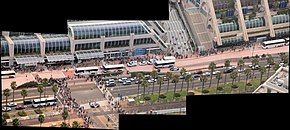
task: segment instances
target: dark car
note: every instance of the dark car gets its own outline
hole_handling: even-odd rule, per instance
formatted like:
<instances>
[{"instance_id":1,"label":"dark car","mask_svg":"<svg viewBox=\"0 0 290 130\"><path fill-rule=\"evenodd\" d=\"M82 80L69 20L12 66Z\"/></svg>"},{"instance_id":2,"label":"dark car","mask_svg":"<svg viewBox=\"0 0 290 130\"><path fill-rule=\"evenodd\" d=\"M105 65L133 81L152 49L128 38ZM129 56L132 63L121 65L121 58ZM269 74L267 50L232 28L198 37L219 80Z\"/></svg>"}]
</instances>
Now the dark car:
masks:
<instances>
[{"instance_id":1,"label":"dark car","mask_svg":"<svg viewBox=\"0 0 290 130\"><path fill-rule=\"evenodd\" d=\"M26 108L26 106L22 105L18 105L14 108L17 110L21 110Z\"/></svg>"},{"instance_id":2,"label":"dark car","mask_svg":"<svg viewBox=\"0 0 290 130\"><path fill-rule=\"evenodd\" d=\"M25 100L24 103L24 105L28 105L32 104L32 101L30 100Z\"/></svg>"},{"instance_id":3,"label":"dark car","mask_svg":"<svg viewBox=\"0 0 290 130\"><path fill-rule=\"evenodd\" d=\"M110 82L104 86L108 87L112 87L116 86L116 84L112 82Z\"/></svg>"},{"instance_id":4,"label":"dark car","mask_svg":"<svg viewBox=\"0 0 290 130\"><path fill-rule=\"evenodd\" d=\"M96 108L101 107L99 106L101 105L96 102L90 102L89 104L91 108Z\"/></svg>"},{"instance_id":5,"label":"dark car","mask_svg":"<svg viewBox=\"0 0 290 130\"><path fill-rule=\"evenodd\" d=\"M197 71L195 71L194 74L202 74L204 72L200 70Z\"/></svg>"},{"instance_id":6,"label":"dark car","mask_svg":"<svg viewBox=\"0 0 290 130\"><path fill-rule=\"evenodd\" d=\"M194 74L192 75L194 78L198 78L202 76L199 74Z\"/></svg>"},{"instance_id":7,"label":"dark car","mask_svg":"<svg viewBox=\"0 0 290 130\"><path fill-rule=\"evenodd\" d=\"M224 73L229 73L233 72L233 69L226 69L225 68Z\"/></svg>"}]
</instances>

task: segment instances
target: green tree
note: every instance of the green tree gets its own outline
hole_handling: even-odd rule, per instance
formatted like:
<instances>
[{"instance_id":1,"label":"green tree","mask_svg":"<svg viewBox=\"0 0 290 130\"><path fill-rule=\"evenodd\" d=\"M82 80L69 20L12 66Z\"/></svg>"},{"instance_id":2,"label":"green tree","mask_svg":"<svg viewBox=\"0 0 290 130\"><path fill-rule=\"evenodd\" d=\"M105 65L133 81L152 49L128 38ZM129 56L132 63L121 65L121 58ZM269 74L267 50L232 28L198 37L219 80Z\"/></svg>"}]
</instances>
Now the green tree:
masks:
<instances>
[{"instance_id":1,"label":"green tree","mask_svg":"<svg viewBox=\"0 0 290 130\"><path fill-rule=\"evenodd\" d=\"M41 99L41 95L44 91L43 86L38 86L38 89L37 89L40 94L40 101ZM40 111L40 106L39 109Z\"/></svg>"},{"instance_id":2,"label":"green tree","mask_svg":"<svg viewBox=\"0 0 290 130\"><path fill-rule=\"evenodd\" d=\"M44 97L46 97L46 88L48 85L48 79L46 78L45 77L42 81L42 82L44 89Z\"/></svg>"},{"instance_id":3,"label":"green tree","mask_svg":"<svg viewBox=\"0 0 290 130\"><path fill-rule=\"evenodd\" d=\"M7 122L5 118L2 116L2 126L7 126Z\"/></svg>"},{"instance_id":4,"label":"green tree","mask_svg":"<svg viewBox=\"0 0 290 130\"><path fill-rule=\"evenodd\" d=\"M257 58L254 58L251 62L253 63L251 64L255 67L254 68L256 67L254 66L259 65L259 62ZM253 68L252 75L252 81L254 77L255 76L254 73L255 69L254 70Z\"/></svg>"},{"instance_id":5,"label":"green tree","mask_svg":"<svg viewBox=\"0 0 290 130\"><path fill-rule=\"evenodd\" d=\"M167 72L166 74L167 82L167 93L169 89L169 85L171 78L172 80L172 73L171 72Z\"/></svg>"},{"instance_id":6,"label":"green tree","mask_svg":"<svg viewBox=\"0 0 290 130\"><path fill-rule=\"evenodd\" d=\"M44 124L45 119L44 115L39 115L38 120L40 124L40 128L43 122Z\"/></svg>"},{"instance_id":7,"label":"green tree","mask_svg":"<svg viewBox=\"0 0 290 130\"><path fill-rule=\"evenodd\" d=\"M246 76L245 90L247 93L247 83L248 79L251 74L251 69L247 68L244 72Z\"/></svg>"},{"instance_id":8,"label":"green tree","mask_svg":"<svg viewBox=\"0 0 290 130\"><path fill-rule=\"evenodd\" d=\"M143 80L141 84L141 85L143 88L143 99L145 97L145 93L146 87L148 87L149 84L147 80Z\"/></svg>"},{"instance_id":9,"label":"green tree","mask_svg":"<svg viewBox=\"0 0 290 130\"><path fill-rule=\"evenodd\" d=\"M217 73L216 78L218 81L217 82L216 93L217 95L217 90L219 86L219 83L220 81L223 77L222 73Z\"/></svg>"},{"instance_id":10,"label":"green tree","mask_svg":"<svg viewBox=\"0 0 290 130\"><path fill-rule=\"evenodd\" d=\"M172 95L175 95L176 91L177 84L179 81L179 76L177 75L173 75L173 81L175 85L174 90L174 94ZM174 96L173 97L174 99Z\"/></svg>"},{"instance_id":11,"label":"green tree","mask_svg":"<svg viewBox=\"0 0 290 130\"><path fill-rule=\"evenodd\" d=\"M236 79L238 76L238 72L235 71L231 73L230 76L232 79L232 85L235 85L233 84ZM232 88L231 86L231 90L232 92Z\"/></svg>"},{"instance_id":12,"label":"green tree","mask_svg":"<svg viewBox=\"0 0 290 130\"><path fill-rule=\"evenodd\" d=\"M23 98L23 104L25 100L25 97L29 96L28 95L28 91L24 89L21 91L21 95Z\"/></svg>"},{"instance_id":13,"label":"green tree","mask_svg":"<svg viewBox=\"0 0 290 130\"><path fill-rule=\"evenodd\" d=\"M210 76L210 80L209 87L211 87L212 78L213 72L216 67L216 64L213 62L211 62L208 67L208 68L210 71L211 75Z\"/></svg>"},{"instance_id":14,"label":"green tree","mask_svg":"<svg viewBox=\"0 0 290 130\"><path fill-rule=\"evenodd\" d=\"M143 73L138 73L137 75L138 83L138 87L137 96L139 96L140 85L141 81L144 77Z\"/></svg>"},{"instance_id":15,"label":"green tree","mask_svg":"<svg viewBox=\"0 0 290 130\"><path fill-rule=\"evenodd\" d=\"M58 87L55 83L52 88L53 94L54 92L54 96L55 98L58 91L59 88Z\"/></svg>"},{"instance_id":16,"label":"green tree","mask_svg":"<svg viewBox=\"0 0 290 130\"><path fill-rule=\"evenodd\" d=\"M68 126L68 124L66 122L62 122L60 126L64 128L67 128Z\"/></svg>"},{"instance_id":17,"label":"green tree","mask_svg":"<svg viewBox=\"0 0 290 130\"><path fill-rule=\"evenodd\" d=\"M62 113L62 117L64 121L65 123L65 121L69 116L69 114L67 110L65 108L64 111Z\"/></svg>"},{"instance_id":18,"label":"green tree","mask_svg":"<svg viewBox=\"0 0 290 130\"><path fill-rule=\"evenodd\" d=\"M152 93L151 93L153 96L154 89L155 79L157 78L158 74L159 73L155 70L154 69L151 73L151 76L153 80L152 86L153 84L152 89Z\"/></svg>"},{"instance_id":19,"label":"green tree","mask_svg":"<svg viewBox=\"0 0 290 130\"><path fill-rule=\"evenodd\" d=\"M270 65L274 64L274 57L273 59L272 55L268 55L267 58L267 64ZM268 70L267 73L267 78L269 78L270 67L266 70Z\"/></svg>"},{"instance_id":20,"label":"green tree","mask_svg":"<svg viewBox=\"0 0 290 130\"><path fill-rule=\"evenodd\" d=\"M201 75L200 80L202 83L202 93L203 95L204 83L207 82L207 77L206 76L202 76Z\"/></svg>"},{"instance_id":21,"label":"green tree","mask_svg":"<svg viewBox=\"0 0 290 130\"><path fill-rule=\"evenodd\" d=\"M242 66L243 68L245 64L243 59L240 59L238 62L238 66L241 71L242 68ZM238 82L240 81L240 75L239 73Z\"/></svg>"},{"instance_id":22,"label":"green tree","mask_svg":"<svg viewBox=\"0 0 290 130\"><path fill-rule=\"evenodd\" d=\"M72 126L72 128L80 128L80 123L77 121L73 121Z\"/></svg>"},{"instance_id":23,"label":"green tree","mask_svg":"<svg viewBox=\"0 0 290 130\"><path fill-rule=\"evenodd\" d=\"M180 75L184 78L182 80L181 91L182 91L185 79L185 75L187 71L185 70L187 69L183 68L180 70Z\"/></svg>"},{"instance_id":24,"label":"green tree","mask_svg":"<svg viewBox=\"0 0 290 130\"><path fill-rule=\"evenodd\" d=\"M8 88L4 90L4 95L6 98L6 106L9 106L7 105L8 103L8 98L11 94L10 89L9 90Z\"/></svg>"},{"instance_id":25,"label":"green tree","mask_svg":"<svg viewBox=\"0 0 290 130\"><path fill-rule=\"evenodd\" d=\"M185 80L187 83L187 92L188 94L189 86L189 82L193 82L193 78L191 74L187 75L186 74Z\"/></svg>"},{"instance_id":26,"label":"green tree","mask_svg":"<svg viewBox=\"0 0 290 130\"><path fill-rule=\"evenodd\" d=\"M13 96L13 103L14 101L14 91L16 90L17 86L16 81L12 81L10 85L10 86L12 90Z\"/></svg>"},{"instance_id":27,"label":"green tree","mask_svg":"<svg viewBox=\"0 0 290 130\"><path fill-rule=\"evenodd\" d=\"M157 82L159 85L158 98L158 103L159 101L161 89L161 85L165 82L163 82L163 78L162 77L158 77Z\"/></svg>"},{"instance_id":28,"label":"green tree","mask_svg":"<svg viewBox=\"0 0 290 130\"><path fill-rule=\"evenodd\" d=\"M20 120L18 118L14 118L16 119L13 119L12 124L14 126L20 126L21 124Z\"/></svg>"},{"instance_id":29,"label":"green tree","mask_svg":"<svg viewBox=\"0 0 290 130\"><path fill-rule=\"evenodd\" d=\"M280 67L279 64L275 64L273 68L276 72Z\"/></svg>"},{"instance_id":30,"label":"green tree","mask_svg":"<svg viewBox=\"0 0 290 130\"><path fill-rule=\"evenodd\" d=\"M226 60L224 64L224 65L227 69L230 65L230 60ZM225 74L225 77L224 84L226 84L226 80L227 74Z\"/></svg>"},{"instance_id":31,"label":"green tree","mask_svg":"<svg viewBox=\"0 0 290 130\"><path fill-rule=\"evenodd\" d=\"M262 66L259 70L260 74L261 74L260 77L260 85L262 82L262 78L264 73L266 73L266 68Z\"/></svg>"}]
</instances>

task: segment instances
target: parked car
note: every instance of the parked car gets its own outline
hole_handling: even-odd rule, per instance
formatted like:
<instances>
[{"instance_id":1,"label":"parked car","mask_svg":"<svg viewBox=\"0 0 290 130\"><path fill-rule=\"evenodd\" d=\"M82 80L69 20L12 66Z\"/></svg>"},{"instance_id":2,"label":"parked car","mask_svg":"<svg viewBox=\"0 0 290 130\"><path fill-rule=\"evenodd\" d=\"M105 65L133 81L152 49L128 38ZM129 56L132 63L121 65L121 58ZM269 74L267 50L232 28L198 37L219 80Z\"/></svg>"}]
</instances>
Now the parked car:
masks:
<instances>
[{"instance_id":1,"label":"parked car","mask_svg":"<svg viewBox=\"0 0 290 130\"><path fill-rule=\"evenodd\" d=\"M127 63L127 66L130 67L137 66L138 64L138 62L136 61L129 61L131 62Z\"/></svg>"},{"instance_id":2,"label":"parked car","mask_svg":"<svg viewBox=\"0 0 290 130\"><path fill-rule=\"evenodd\" d=\"M6 105L9 107L13 107L17 106L17 103L13 102L11 102Z\"/></svg>"},{"instance_id":3,"label":"parked car","mask_svg":"<svg viewBox=\"0 0 290 130\"><path fill-rule=\"evenodd\" d=\"M126 79L127 81L127 77L123 77L119 79L118 82L121 83L123 83Z\"/></svg>"},{"instance_id":4,"label":"parked car","mask_svg":"<svg viewBox=\"0 0 290 130\"><path fill-rule=\"evenodd\" d=\"M209 72L206 72L202 73L202 76L210 76L212 74Z\"/></svg>"},{"instance_id":5,"label":"parked car","mask_svg":"<svg viewBox=\"0 0 290 130\"><path fill-rule=\"evenodd\" d=\"M202 75L198 74L193 74L193 76L192 74L193 78L198 78Z\"/></svg>"},{"instance_id":6,"label":"parked car","mask_svg":"<svg viewBox=\"0 0 290 130\"><path fill-rule=\"evenodd\" d=\"M213 75L215 75L222 72L219 71L215 71L214 70Z\"/></svg>"},{"instance_id":7,"label":"parked car","mask_svg":"<svg viewBox=\"0 0 290 130\"><path fill-rule=\"evenodd\" d=\"M168 78L164 76L163 79L163 81L168 81Z\"/></svg>"},{"instance_id":8,"label":"parked car","mask_svg":"<svg viewBox=\"0 0 290 130\"><path fill-rule=\"evenodd\" d=\"M271 68L271 65L266 65L263 67L267 68Z\"/></svg>"},{"instance_id":9,"label":"parked car","mask_svg":"<svg viewBox=\"0 0 290 130\"><path fill-rule=\"evenodd\" d=\"M133 78L131 78L130 81L133 82L138 78L135 77Z\"/></svg>"},{"instance_id":10,"label":"parked car","mask_svg":"<svg viewBox=\"0 0 290 130\"><path fill-rule=\"evenodd\" d=\"M195 74L200 74L204 73L200 70L198 70L193 73Z\"/></svg>"},{"instance_id":11,"label":"parked car","mask_svg":"<svg viewBox=\"0 0 290 130\"><path fill-rule=\"evenodd\" d=\"M143 77L147 80L151 79L150 78L150 75L146 75Z\"/></svg>"},{"instance_id":12,"label":"parked car","mask_svg":"<svg viewBox=\"0 0 290 130\"><path fill-rule=\"evenodd\" d=\"M129 80L127 80L123 82L123 85L131 85L131 81Z\"/></svg>"},{"instance_id":13,"label":"parked car","mask_svg":"<svg viewBox=\"0 0 290 130\"><path fill-rule=\"evenodd\" d=\"M246 69L247 68L243 68L236 70L240 73L245 71Z\"/></svg>"},{"instance_id":14,"label":"parked car","mask_svg":"<svg viewBox=\"0 0 290 130\"><path fill-rule=\"evenodd\" d=\"M143 61L139 63L140 66L144 66L147 65L147 61Z\"/></svg>"},{"instance_id":15,"label":"parked car","mask_svg":"<svg viewBox=\"0 0 290 130\"><path fill-rule=\"evenodd\" d=\"M24 105L18 105L14 108L17 110L21 110L26 108L26 106Z\"/></svg>"},{"instance_id":16,"label":"parked car","mask_svg":"<svg viewBox=\"0 0 290 130\"><path fill-rule=\"evenodd\" d=\"M178 71L180 69L178 67L174 66L175 67L171 67L170 70L171 71Z\"/></svg>"},{"instance_id":17,"label":"parked car","mask_svg":"<svg viewBox=\"0 0 290 130\"><path fill-rule=\"evenodd\" d=\"M96 102L89 102L90 107L92 108L96 108L100 107L100 104Z\"/></svg>"},{"instance_id":18,"label":"parked car","mask_svg":"<svg viewBox=\"0 0 290 130\"><path fill-rule=\"evenodd\" d=\"M105 85L107 87L112 87L116 86L115 82L110 82Z\"/></svg>"},{"instance_id":19,"label":"parked car","mask_svg":"<svg viewBox=\"0 0 290 130\"><path fill-rule=\"evenodd\" d=\"M3 107L2 110L3 112L7 112L11 111L11 108L9 107Z\"/></svg>"},{"instance_id":20,"label":"parked car","mask_svg":"<svg viewBox=\"0 0 290 130\"><path fill-rule=\"evenodd\" d=\"M225 68L224 73L229 73L233 72L233 69L226 69Z\"/></svg>"}]
</instances>

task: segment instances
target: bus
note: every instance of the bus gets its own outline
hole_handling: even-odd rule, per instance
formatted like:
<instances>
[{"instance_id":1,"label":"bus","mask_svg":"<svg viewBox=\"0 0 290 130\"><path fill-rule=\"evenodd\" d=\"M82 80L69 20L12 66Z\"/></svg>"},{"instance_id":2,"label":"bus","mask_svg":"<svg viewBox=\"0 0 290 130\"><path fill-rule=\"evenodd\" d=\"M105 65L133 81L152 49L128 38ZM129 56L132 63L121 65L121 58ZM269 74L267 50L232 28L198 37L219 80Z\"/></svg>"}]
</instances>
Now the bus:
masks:
<instances>
[{"instance_id":1,"label":"bus","mask_svg":"<svg viewBox=\"0 0 290 130\"><path fill-rule=\"evenodd\" d=\"M156 68L168 68L172 66L174 66L175 62L175 60L158 60L160 61L155 61L154 66Z\"/></svg>"},{"instance_id":2,"label":"bus","mask_svg":"<svg viewBox=\"0 0 290 130\"><path fill-rule=\"evenodd\" d=\"M117 64L115 65L103 65L102 68L107 71L112 70L122 70L123 71L125 67L123 64Z\"/></svg>"},{"instance_id":3,"label":"bus","mask_svg":"<svg viewBox=\"0 0 290 130\"><path fill-rule=\"evenodd\" d=\"M285 37L285 43L287 44L284 44L288 46L289 44L289 37L287 37L286 39Z\"/></svg>"},{"instance_id":4,"label":"bus","mask_svg":"<svg viewBox=\"0 0 290 130\"><path fill-rule=\"evenodd\" d=\"M262 48L265 49L276 47L280 47L286 45L285 39L278 39L276 40L266 41L262 42Z\"/></svg>"},{"instance_id":5,"label":"bus","mask_svg":"<svg viewBox=\"0 0 290 130\"><path fill-rule=\"evenodd\" d=\"M174 60L177 59L173 56L166 56L162 59L165 60Z\"/></svg>"},{"instance_id":6,"label":"bus","mask_svg":"<svg viewBox=\"0 0 290 130\"><path fill-rule=\"evenodd\" d=\"M48 106L52 106L57 104L57 99L53 97L49 97L49 98L33 99L32 103L32 107L36 108L39 107Z\"/></svg>"},{"instance_id":7,"label":"bus","mask_svg":"<svg viewBox=\"0 0 290 130\"><path fill-rule=\"evenodd\" d=\"M8 70L10 71L1 71L1 78L15 78L16 76L16 72L12 70Z\"/></svg>"},{"instance_id":8,"label":"bus","mask_svg":"<svg viewBox=\"0 0 290 130\"><path fill-rule=\"evenodd\" d=\"M91 66L93 67L83 67L75 68L75 75L84 75L97 74L97 73L99 69L99 67L95 66Z\"/></svg>"}]
</instances>

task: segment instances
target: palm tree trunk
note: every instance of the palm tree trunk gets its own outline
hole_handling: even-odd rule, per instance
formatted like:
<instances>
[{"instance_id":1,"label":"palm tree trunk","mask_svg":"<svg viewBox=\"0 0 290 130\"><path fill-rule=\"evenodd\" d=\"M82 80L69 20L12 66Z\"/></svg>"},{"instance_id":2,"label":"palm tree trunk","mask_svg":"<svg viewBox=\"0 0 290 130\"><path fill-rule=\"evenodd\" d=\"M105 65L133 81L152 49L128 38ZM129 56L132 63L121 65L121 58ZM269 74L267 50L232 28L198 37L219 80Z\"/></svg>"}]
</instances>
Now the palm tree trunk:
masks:
<instances>
[{"instance_id":1,"label":"palm tree trunk","mask_svg":"<svg viewBox=\"0 0 290 130\"><path fill-rule=\"evenodd\" d=\"M187 81L187 92L188 94L189 86L189 81Z\"/></svg>"},{"instance_id":2,"label":"palm tree trunk","mask_svg":"<svg viewBox=\"0 0 290 130\"><path fill-rule=\"evenodd\" d=\"M203 94L204 82L202 82L202 96Z\"/></svg>"},{"instance_id":3,"label":"palm tree trunk","mask_svg":"<svg viewBox=\"0 0 290 130\"><path fill-rule=\"evenodd\" d=\"M170 80L168 79L167 91L168 93L169 88L169 84Z\"/></svg>"},{"instance_id":4,"label":"palm tree trunk","mask_svg":"<svg viewBox=\"0 0 290 130\"><path fill-rule=\"evenodd\" d=\"M13 103L14 101L14 88L13 90Z\"/></svg>"},{"instance_id":5,"label":"palm tree trunk","mask_svg":"<svg viewBox=\"0 0 290 130\"><path fill-rule=\"evenodd\" d=\"M41 100L41 92L40 94L40 102ZM39 105L39 109L40 111L40 107Z\"/></svg>"},{"instance_id":6,"label":"palm tree trunk","mask_svg":"<svg viewBox=\"0 0 290 130\"><path fill-rule=\"evenodd\" d=\"M232 79L232 86L234 82L234 79Z\"/></svg>"},{"instance_id":7,"label":"palm tree trunk","mask_svg":"<svg viewBox=\"0 0 290 130\"><path fill-rule=\"evenodd\" d=\"M212 79L212 73L214 72L211 72L210 80L209 87L210 89L211 85Z\"/></svg>"},{"instance_id":8,"label":"palm tree trunk","mask_svg":"<svg viewBox=\"0 0 290 130\"><path fill-rule=\"evenodd\" d=\"M269 78L269 74L270 68L268 68L267 76L267 80Z\"/></svg>"},{"instance_id":9,"label":"palm tree trunk","mask_svg":"<svg viewBox=\"0 0 290 130\"><path fill-rule=\"evenodd\" d=\"M140 83L139 85L140 81L139 80L138 84L138 88L137 95L139 98L139 93Z\"/></svg>"},{"instance_id":10,"label":"palm tree trunk","mask_svg":"<svg viewBox=\"0 0 290 130\"><path fill-rule=\"evenodd\" d=\"M245 88L245 92L247 92L247 84L248 76L246 76L246 81Z\"/></svg>"},{"instance_id":11,"label":"palm tree trunk","mask_svg":"<svg viewBox=\"0 0 290 130\"><path fill-rule=\"evenodd\" d=\"M238 82L240 82L240 75L239 73ZM240 71L241 69L243 67L240 67Z\"/></svg>"},{"instance_id":12,"label":"palm tree trunk","mask_svg":"<svg viewBox=\"0 0 290 130\"><path fill-rule=\"evenodd\" d=\"M263 74L261 72L260 81L260 85L262 82L262 78Z\"/></svg>"},{"instance_id":13,"label":"palm tree trunk","mask_svg":"<svg viewBox=\"0 0 290 130\"><path fill-rule=\"evenodd\" d=\"M224 84L226 84L226 80L227 74L225 74L225 77Z\"/></svg>"},{"instance_id":14,"label":"palm tree trunk","mask_svg":"<svg viewBox=\"0 0 290 130\"><path fill-rule=\"evenodd\" d=\"M144 85L143 97L145 97L145 87Z\"/></svg>"},{"instance_id":15,"label":"palm tree trunk","mask_svg":"<svg viewBox=\"0 0 290 130\"><path fill-rule=\"evenodd\" d=\"M158 94L159 92L158 97L158 103L159 101L161 89L161 83L159 87L159 91Z\"/></svg>"},{"instance_id":16,"label":"palm tree trunk","mask_svg":"<svg viewBox=\"0 0 290 130\"><path fill-rule=\"evenodd\" d=\"M175 83L174 92L175 95L176 89L177 85L176 87L177 83Z\"/></svg>"},{"instance_id":17,"label":"palm tree trunk","mask_svg":"<svg viewBox=\"0 0 290 130\"><path fill-rule=\"evenodd\" d=\"M5 105L6 109L7 109L8 100L8 96L6 96L6 107ZM6 111L7 114L7 110Z\"/></svg>"},{"instance_id":18,"label":"palm tree trunk","mask_svg":"<svg viewBox=\"0 0 290 130\"><path fill-rule=\"evenodd\" d=\"M219 83L219 79L218 78L216 90L216 95L217 93L217 91Z\"/></svg>"},{"instance_id":19,"label":"palm tree trunk","mask_svg":"<svg viewBox=\"0 0 290 130\"><path fill-rule=\"evenodd\" d=\"M154 80L153 82L153 86L151 95L153 95L154 89Z\"/></svg>"},{"instance_id":20,"label":"palm tree trunk","mask_svg":"<svg viewBox=\"0 0 290 130\"><path fill-rule=\"evenodd\" d=\"M253 81L254 75L254 71L253 69L252 79Z\"/></svg>"},{"instance_id":21,"label":"palm tree trunk","mask_svg":"<svg viewBox=\"0 0 290 130\"><path fill-rule=\"evenodd\" d=\"M181 91L182 91L184 82L184 78L182 81Z\"/></svg>"},{"instance_id":22,"label":"palm tree trunk","mask_svg":"<svg viewBox=\"0 0 290 130\"><path fill-rule=\"evenodd\" d=\"M192 89L194 89L194 78L192 81Z\"/></svg>"}]
</instances>

